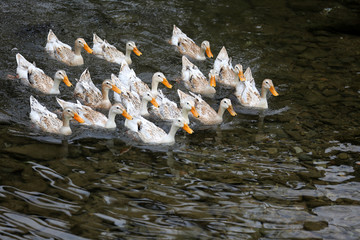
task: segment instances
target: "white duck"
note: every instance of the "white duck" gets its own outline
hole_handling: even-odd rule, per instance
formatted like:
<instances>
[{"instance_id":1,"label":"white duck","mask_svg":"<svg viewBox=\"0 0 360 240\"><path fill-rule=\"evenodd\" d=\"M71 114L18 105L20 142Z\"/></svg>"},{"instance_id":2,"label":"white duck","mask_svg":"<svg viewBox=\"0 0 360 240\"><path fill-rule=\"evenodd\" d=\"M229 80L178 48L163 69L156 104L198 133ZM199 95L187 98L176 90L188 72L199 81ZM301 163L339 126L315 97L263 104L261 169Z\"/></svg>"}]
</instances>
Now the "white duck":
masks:
<instances>
[{"instance_id":1,"label":"white duck","mask_svg":"<svg viewBox=\"0 0 360 240\"><path fill-rule=\"evenodd\" d=\"M64 135L69 135L72 133L69 122L73 118L80 123L83 123L84 121L76 112L75 110L70 107L65 108L62 113L62 120L58 119L56 114L51 112L45 107L38 102L33 96L30 96L30 108L31 106L30 118L33 123L42 130L46 132Z\"/></svg>"},{"instance_id":2,"label":"white duck","mask_svg":"<svg viewBox=\"0 0 360 240\"><path fill-rule=\"evenodd\" d=\"M157 96L156 100L160 106L156 108L154 107L151 108L150 115L154 116L159 119L166 121L172 120L180 115L180 111L178 108L176 103L170 100L165 96L161 90L159 90L159 94Z\"/></svg>"},{"instance_id":3,"label":"white duck","mask_svg":"<svg viewBox=\"0 0 360 240\"><path fill-rule=\"evenodd\" d=\"M245 76L246 81L237 83L235 94L241 105L252 108L268 109L267 94L269 90L275 96L279 95L275 89L272 80L268 79L264 79L262 83L261 94L257 90L254 79L252 76L250 68L245 71L244 77Z\"/></svg>"},{"instance_id":4,"label":"white duck","mask_svg":"<svg viewBox=\"0 0 360 240\"><path fill-rule=\"evenodd\" d=\"M176 118L180 116L182 116L187 124L189 124L189 119L188 115L190 111L194 116L195 117L199 117L199 115L196 110L195 107L195 103L190 99L182 99L182 95L179 92L180 90L177 91L180 98L180 103L181 109L179 109L176 103L172 101L165 97L161 90L159 90L159 94L156 100L159 104L159 108L152 108L150 112L151 115L154 116L159 119L166 121L172 121Z\"/></svg>"},{"instance_id":5,"label":"white duck","mask_svg":"<svg viewBox=\"0 0 360 240\"><path fill-rule=\"evenodd\" d=\"M162 120L172 120L179 115L180 111L177 107L176 103L168 99L158 88L159 83L163 83L167 88L172 88L172 85L168 83L166 78L163 73L159 72L154 73L152 77L152 86L150 91L150 89L147 84L137 77L133 69L130 69L126 63L122 65L119 74L119 80L123 86L129 90L134 95L143 96L151 92L151 95L156 98L156 101L159 105L152 108L151 114L158 118ZM144 110L144 106L140 109ZM141 115L144 116L143 112Z\"/></svg>"},{"instance_id":6,"label":"white duck","mask_svg":"<svg viewBox=\"0 0 360 240\"><path fill-rule=\"evenodd\" d=\"M117 93L121 93L120 89L118 88L112 80L107 79L103 81L102 86L101 92L94 84L91 79L88 69L86 69L82 74L76 85L74 90L74 94L75 98L79 100L85 104L93 108L109 109L112 105L109 99L109 90L112 90Z\"/></svg>"},{"instance_id":7,"label":"white duck","mask_svg":"<svg viewBox=\"0 0 360 240\"><path fill-rule=\"evenodd\" d=\"M213 56L210 49L210 44L208 41L204 41L201 43L201 47L197 46L195 42L184 33L177 27L174 24L173 29L173 33L170 42L170 44L176 46L178 50L181 54L186 55L194 59L199 60L204 60L206 59L205 54L210 58L214 57Z\"/></svg>"},{"instance_id":8,"label":"white duck","mask_svg":"<svg viewBox=\"0 0 360 240\"><path fill-rule=\"evenodd\" d=\"M228 55L225 47L223 46L214 62L214 66L213 69L217 78L216 78L219 83L225 86L229 86L230 87L235 88L240 79L241 81L245 81L242 64L236 64L234 68L232 65L231 60ZM211 86L215 87L216 85L215 81L211 82Z\"/></svg>"},{"instance_id":9,"label":"white duck","mask_svg":"<svg viewBox=\"0 0 360 240\"><path fill-rule=\"evenodd\" d=\"M23 84L34 88L43 93L48 94L60 94L59 87L61 80L68 86L73 86L69 80L65 71L63 70L59 70L55 73L54 80L50 77L46 75L42 69L38 68L33 64L28 62L20 53L16 54L17 68L17 74Z\"/></svg>"},{"instance_id":10,"label":"white duck","mask_svg":"<svg viewBox=\"0 0 360 240\"><path fill-rule=\"evenodd\" d=\"M131 56L131 52L134 52L137 56L141 56L142 54L138 49L133 41L130 41L126 43L126 50L125 55L114 46L108 43L105 39L103 40L94 33L93 36L93 54L98 57L107 61L119 64L120 65L124 60L128 64L132 64Z\"/></svg>"},{"instance_id":11,"label":"white duck","mask_svg":"<svg viewBox=\"0 0 360 240\"><path fill-rule=\"evenodd\" d=\"M68 102L58 98L56 98L57 101L62 108L63 109L67 108L65 107L70 107L76 111L79 115L81 117L85 120L84 125L87 125L97 127L101 127L105 128L112 129L116 128L115 118L117 114L121 114L122 115L127 119L131 120L132 118L121 104L117 103L112 106L109 110L108 117L107 117L103 114L99 112L94 110L90 107L83 105L78 101L76 102L78 103Z\"/></svg>"},{"instance_id":12,"label":"white duck","mask_svg":"<svg viewBox=\"0 0 360 240\"><path fill-rule=\"evenodd\" d=\"M154 107L159 107L159 105L156 100L155 98L150 91L143 93L145 94L139 95L137 92L129 90L127 85L123 84L123 82L113 74L112 73L111 78L115 85L121 90L121 94L114 93L114 101L117 102L121 103L124 107L126 107L131 115L149 116L148 108L147 107L149 101Z\"/></svg>"},{"instance_id":13,"label":"white duck","mask_svg":"<svg viewBox=\"0 0 360 240\"><path fill-rule=\"evenodd\" d=\"M131 121L125 121L125 126L132 130L128 133L139 139L143 142L147 144L165 144L170 145L175 143L175 135L178 129L182 128L191 135L194 131L185 123L183 118L179 117L173 120L171 127L169 132L167 133L162 129L157 126L153 123L149 121L142 117L136 117Z\"/></svg>"},{"instance_id":14,"label":"white duck","mask_svg":"<svg viewBox=\"0 0 360 240\"><path fill-rule=\"evenodd\" d=\"M56 36L50 28L47 38L47 43L45 47L45 49L51 57L52 57L70 66L77 66L85 64L82 56L81 53L81 48L84 48L87 52L91 54L93 51L87 44L83 38L79 38L75 40L74 51L72 51L72 48L68 45L60 41Z\"/></svg>"},{"instance_id":15,"label":"white duck","mask_svg":"<svg viewBox=\"0 0 360 240\"><path fill-rule=\"evenodd\" d=\"M122 63L121 66L118 77L119 79L127 88L137 92L140 95L145 94L143 93L151 91L152 95L156 98L158 94L158 87L159 83L165 84L164 85L168 88L172 88L172 86L168 81L163 73L159 72L154 73L152 77L151 90L148 85L139 78L136 75L135 71L129 67L127 63Z\"/></svg>"},{"instance_id":16,"label":"white duck","mask_svg":"<svg viewBox=\"0 0 360 240\"><path fill-rule=\"evenodd\" d=\"M199 118L198 119L202 124L207 125L215 125L219 124L223 122L223 115L226 109L233 116L237 115L232 106L231 100L227 98L222 99L217 113L208 103L207 103L202 99L200 95L197 95L191 92L190 93L194 98L195 103L195 107L199 114Z\"/></svg>"},{"instance_id":17,"label":"white duck","mask_svg":"<svg viewBox=\"0 0 360 240\"><path fill-rule=\"evenodd\" d=\"M185 123L189 124L190 123L189 116L190 111L195 118L199 118L199 114L196 109L195 107L195 103L194 98L189 95L178 89L177 91L180 99L181 112L181 116L184 118L185 122Z\"/></svg>"},{"instance_id":18,"label":"white duck","mask_svg":"<svg viewBox=\"0 0 360 240\"><path fill-rule=\"evenodd\" d=\"M190 62L186 56L182 56L182 81L184 81L184 84L186 88L190 91L209 97L213 97L216 92L215 88L211 86L209 82L200 70L199 70L197 66ZM210 78L210 79L215 77L214 72L212 69L209 74Z\"/></svg>"}]
</instances>

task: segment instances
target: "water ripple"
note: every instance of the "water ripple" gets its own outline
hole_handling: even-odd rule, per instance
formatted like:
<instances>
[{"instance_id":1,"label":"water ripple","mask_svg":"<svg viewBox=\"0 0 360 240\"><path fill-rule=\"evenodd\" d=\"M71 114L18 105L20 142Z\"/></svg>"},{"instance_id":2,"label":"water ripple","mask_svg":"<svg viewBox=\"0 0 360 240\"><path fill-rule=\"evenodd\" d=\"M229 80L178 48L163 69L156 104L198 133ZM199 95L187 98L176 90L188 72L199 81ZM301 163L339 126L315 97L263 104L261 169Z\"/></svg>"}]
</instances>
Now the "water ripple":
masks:
<instances>
[{"instance_id":1,"label":"water ripple","mask_svg":"<svg viewBox=\"0 0 360 240\"><path fill-rule=\"evenodd\" d=\"M71 212L75 212L79 207L71 202L63 200L59 198L48 195L43 193L35 192L29 192L21 190L11 186L0 186L0 193L4 194L5 195L11 195L15 197L25 201L28 203L38 207L54 211L60 211L64 213L69 216L71 216Z\"/></svg>"},{"instance_id":2,"label":"water ripple","mask_svg":"<svg viewBox=\"0 0 360 240\"><path fill-rule=\"evenodd\" d=\"M27 215L23 214L0 207L0 239L47 239L52 238L68 240L83 240L87 238L80 237L67 232L65 229L69 228L69 225L63 222L44 217Z\"/></svg>"},{"instance_id":3,"label":"water ripple","mask_svg":"<svg viewBox=\"0 0 360 240\"><path fill-rule=\"evenodd\" d=\"M61 175L57 173L53 170L49 168L34 162L28 162L33 165L33 169L37 172L44 178L49 181L50 181L50 185L55 188L72 194L76 196L80 199L84 199L84 198L89 196L90 194L89 192L75 185L70 178L61 176ZM65 185L65 187L62 187L58 185Z\"/></svg>"}]
</instances>

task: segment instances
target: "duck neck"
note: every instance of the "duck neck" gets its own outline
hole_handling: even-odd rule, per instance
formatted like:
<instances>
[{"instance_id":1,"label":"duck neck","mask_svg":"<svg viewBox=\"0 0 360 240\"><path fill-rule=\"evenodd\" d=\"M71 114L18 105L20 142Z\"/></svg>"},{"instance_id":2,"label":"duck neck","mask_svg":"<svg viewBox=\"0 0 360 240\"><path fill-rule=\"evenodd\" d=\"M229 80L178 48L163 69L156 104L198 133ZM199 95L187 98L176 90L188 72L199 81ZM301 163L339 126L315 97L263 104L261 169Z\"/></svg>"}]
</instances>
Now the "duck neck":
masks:
<instances>
[{"instance_id":1,"label":"duck neck","mask_svg":"<svg viewBox=\"0 0 360 240\"><path fill-rule=\"evenodd\" d=\"M218 114L217 112L218 118L219 116L222 120L223 116L224 112L225 112L225 108L220 105L219 109L218 110Z\"/></svg>"},{"instance_id":2,"label":"duck neck","mask_svg":"<svg viewBox=\"0 0 360 240\"><path fill-rule=\"evenodd\" d=\"M148 108L147 110L148 101L143 98L141 102L140 111L140 115L144 116L149 115Z\"/></svg>"},{"instance_id":3,"label":"duck neck","mask_svg":"<svg viewBox=\"0 0 360 240\"><path fill-rule=\"evenodd\" d=\"M266 99L267 93L268 91L269 90L263 87L261 89L261 96L259 96L263 99Z\"/></svg>"},{"instance_id":4,"label":"duck neck","mask_svg":"<svg viewBox=\"0 0 360 240\"><path fill-rule=\"evenodd\" d=\"M131 55L132 50L127 48L126 47L125 57L125 61L129 64L133 63L132 62L130 55Z\"/></svg>"},{"instance_id":5,"label":"duck neck","mask_svg":"<svg viewBox=\"0 0 360 240\"><path fill-rule=\"evenodd\" d=\"M169 142L175 141L175 135L177 131L179 128L180 127L178 127L173 124L172 125L169 132L168 131L167 138Z\"/></svg>"},{"instance_id":6,"label":"duck neck","mask_svg":"<svg viewBox=\"0 0 360 240\"><path fill-rule=\"evenodd\" d=\"M102 100L107 102L108 100L109 102L109 95L108 97L109 93L109 89L108 88L104 88L103 86L102 91Z\"/></svg>"},{"instance_id":7,"label":"duck neck","mask_svg":"<svg viewBox=\"0 0 360 240\"><path fill-rule=\"evenodd\" d=\"M81 55L81 46L79 46L76 44L75 43L74 50L75 55Z\"/></svg>"},{"instance_id":8,"label":"duck neck","mask_svg":"<svg viewBox=\"0 0 360 240\"><path fill-rule=\"evenodd\" d=\"M202 48L200 48L200 50L199 54L201 58L206 58L205 54L206 50Z\"/></svg>"},{"instance_id":9,"label":"duck neck","mask_svg":"<svg viewBox=\"0 0 360 240\"><path fill-rule=\"evenodd\" d=\"M60 83L61 81L59 79L55 78L53 82L52 88L50 90L50 94L58 94L60 93L59 88Z\"/></svg>"},{"instance_id":10,"label":"duck neck","mask_svg":"<svg viewBox=\"0 0 360 240\"><path fill-rule=\"evenodd\" d=\"M63 125L60 129L59 132L64 135L70 135L72 132L70 126L70 119L63 116L62 121L63 121Z\"/></svg>"},{"instance_id":11,"label":"duck neck","mask_svg":"<svg viewBox=\"0 0 360 240\"><path fill-rule=\"evenodd\" d=\"M63 127L70 127L70 119L66 117L63 116Z\"/></svg>"},{"instance_id":12,"label":"duck neck","mask_svg":"<svg viewBox=\"0 0 360 240\"><path fill-rule=\"evenodd\" d=\"M106 123L106 128L115 128L116 126L115 120L116 114L110 110L108 115L108 119Z\"/></svg>"},{"instance_id":13,"label":"duck neck","mask_svg":"<svg viewBox=\"0 0 360 240\"><path fill-rule=\"evenodd\" d=\"M184 108L183 107L181 113L182 111L182 116L184 119L186 124L189 124L189 119L188 114L189 116L189 110Z\"/></svg>"},{"instance_id":14,"label":"duck neck","mask_svg":"<svg viewBox=\"0 0 360 240\"><path fill-rule=\"evenodd\" d=\"M157 95L159 82L154 80L152 80L152 86L151 91L155 98Z\"/></svg>"}]
</instances>

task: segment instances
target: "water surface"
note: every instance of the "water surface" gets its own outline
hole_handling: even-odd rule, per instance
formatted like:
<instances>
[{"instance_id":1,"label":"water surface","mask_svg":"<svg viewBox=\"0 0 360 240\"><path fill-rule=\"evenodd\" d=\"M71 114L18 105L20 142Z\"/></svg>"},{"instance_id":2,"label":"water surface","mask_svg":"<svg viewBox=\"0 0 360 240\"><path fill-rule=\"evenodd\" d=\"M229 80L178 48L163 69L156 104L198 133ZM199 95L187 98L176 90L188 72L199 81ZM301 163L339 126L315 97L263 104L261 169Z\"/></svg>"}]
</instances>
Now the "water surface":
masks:
<instances>
[{"instance_id":1,"label":"water surface","mask_svg":"<svg viewBox=\"0 0 360 240\"><path fill-rule=\"evenodd\" d=\"M359 156L360 72L359 3L355 1L156 1L76 1L71 3L57 0L45 1L15 1L1 1L0 72L0 129L1 133L0 146L0 235L2 239L283 239L358 239L360 232ZM117 118L118 128L115 132L96 130L73 124L73 134L68 139L46 134L34 129L29 120L29 97L34 94L50 111L59 109L54 96L42 95L20 84L18 80L7 79L16 72L15 54L19 52L51 76L60 68L66 70L72 83L87 67L96 86L113 73L117 74L120 67L84 53L85 66L69 67L48 57L44 50L48 30L52 29L60 40L71 45L77 37L83 37L92 47L92 34L96 33L123 51L128 40L134 40L143 55L139 57L133 56L133 68L140 78L150 84L152 73L161 70L175 87L162 90L173 100L178 101L174 93L176 89L186 89L178 80L181 76L181 56L166 42L171 36L173 23L178 26L198 43L206 39L210 41L214 57L224 45L233 61L251 69L258 87L264 78L272 79L280 96L269 96L269 109L263 112L243 108L237 103L232 91L218 87L215 99L205 99L216 109L223 96L231 99L238 114L235 118L227 114L221 126L205 128L193 121L191 125L195 132L191 135L179 130L174 146L149 146L135 142L125 134L122 119ZM214 59L194 63L207 75ZM72 89L61 86L61 99L73 100ZM166 131L169 125L161 124Z\"/></svg>"}]
</instances>

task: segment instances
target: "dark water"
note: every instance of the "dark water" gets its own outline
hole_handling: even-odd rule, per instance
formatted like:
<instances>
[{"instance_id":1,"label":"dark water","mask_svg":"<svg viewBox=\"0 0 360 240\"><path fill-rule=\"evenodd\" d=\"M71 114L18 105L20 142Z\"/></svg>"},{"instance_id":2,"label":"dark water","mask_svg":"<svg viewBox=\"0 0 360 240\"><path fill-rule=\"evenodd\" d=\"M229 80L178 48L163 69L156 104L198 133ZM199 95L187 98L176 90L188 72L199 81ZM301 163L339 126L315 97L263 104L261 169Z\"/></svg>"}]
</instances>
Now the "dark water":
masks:
<instances>
[{"instance_id":1,"label":"dark water","mask_svg":"<svg viewBox=\"0 0 360 240\"><path fill-rule=\"evenodd\" d=\"M360 232L360 123L360 72L359 1L350 1L109 1L15 1L1 1L0 68L0 133L0 239L295 239L358 239ZM153 72L162 71L175 87L163 91L171 97L175 90L184 86L175 80L181 77L181 56L166 42L171 36L173 23L178 26L198 43L205 39L210 41L214 56L225 45L234 63L242 63L245 68L250 66L258 86L264 77L272 79L280 96L269 98L269 110L262 113L242 108L230 91L217 88L216 99L208 101L216 110L221 97L230 97L238 114L235 118L226 115L224 124L218 127L204 128L195 123L190 126L196 131L191 136L179 130L176 138L177 142L173 147L154 147L135 143L124 134L123 120L119 119L117 132L89 129L82 126L73 126L73 135L66 139L38 132L29 122L29 96L34 95L51 110L58 109L54 96L41 95L13 80L6 79L8 74L15 74L16 68L15 54L19 52L51 76L60 68L65 69L72 83L88 67L94 82L99 87L102 80L119 71L118 66L85 54L85 66L68 67L49 58L43 50L50 27L63 42L73 45L74 40L81 36L92 46L92 36L94 32L123 51L127 40L134 40L143 55L139 57L133 56L133 67L140 78L149 83ZM212 67L213 60L195 63L206 75ZM61 85L61 98L72 101L72 89Z\"/></svg>"}]
</instances>

